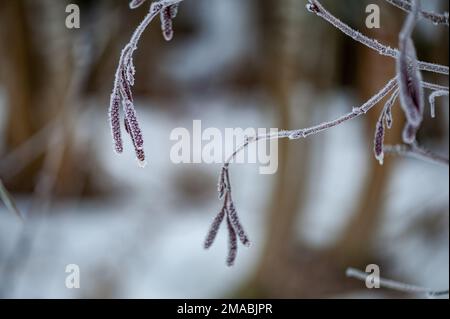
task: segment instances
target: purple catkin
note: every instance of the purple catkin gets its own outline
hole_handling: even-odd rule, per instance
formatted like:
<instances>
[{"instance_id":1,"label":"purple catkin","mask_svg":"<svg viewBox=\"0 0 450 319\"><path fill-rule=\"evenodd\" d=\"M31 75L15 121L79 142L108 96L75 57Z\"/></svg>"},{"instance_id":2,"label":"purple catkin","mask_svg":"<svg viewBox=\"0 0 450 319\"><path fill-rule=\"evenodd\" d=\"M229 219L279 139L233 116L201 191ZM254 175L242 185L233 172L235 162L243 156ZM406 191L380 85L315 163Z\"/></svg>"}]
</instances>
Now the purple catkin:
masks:
<instances>
[{"instance_id":1,"label":"purple catkin","mask_svg":"<svg viewBox=\"0 0 450 319\"><path fill-rule=\"evenodd\" d=\"M123 153L123 143L121 135L120 118L120 98L116 92L111 95L111 99L109 113L109 117L111 129L112 136L114 143L114 148L116 153Z\"/></svg>"},{"instance_id":2,"label":"purple catkin","mask_svg":"<svg viewBox=\"0 0 450 319\"><path fill-rule=\"evenodd\" d=\"M205 241L204 246L205 249L209 249L211 247L214 242L220 227L221 223L222 223L226 213L225 214L225 209L222 209L219 214L215 217L208 233Z\"/></svg>"},{"instance_id":3,"label":"purple catkin","mask_svg":"<svg viewBox=\"0 0 450 319\"><path fill-rule=\"evenodd\" d=\"M174 34L173 29L172 15L171 8L167 7L162 10L160 14L162 33L166 41L171 41L173 37Z\"/></svg>"},{"instance_id":4,"label":"purple catkin","mask_svg":"<svg viewBox=\"0 0 450 319\"><path fill-rule=\"evenodd\" d=\"M215 218L211 226L206 239L204 247L207 249L211 247L216 237L217 233L224 218L226 215L230 247L227 265L232 266L236 257L237 245L237 238L239 238L240 242L247 247L250 245L250 241L241 224L231 196L231 190L228 169L228 165L225 165L222 169L219 179L218 190L219 194L219 198L223 198L223 206L219 213Z\"/></svg>"},{"instance_id":5,"label":"purple catkin","mask_svg":"<svg viewBox=\"0 0 450 319\"><path fill-rule=\"evenodd\" d=\"M374 151L376 159L378 160L381 165L383 164L384 156L383 148L384 146L385 129L384 124L385 119L385 114L383 111L382 113L376 124L375 132L374 145Z\"/></svg>"},{"instance_id":6,"label":"purple catkin","mask_svg":"<svg viewBox=\"0 0 450 319\"><path fill-rule=\"evenodd\" d=\"M184 0L159 0L151 3L149 12L139 26L138 26L129 42L121 52L120 61L116 73L113 92L111 98L109 110L109 118L114 146L114 150L118 153L123 153L123 144L121 135L120 118L120 105L121 103L125 117L125 128L127 132L131 137L137 158L142 167L145 163L144 140L133 103L133 99L132 88L135 82L135 69L133 61L133 54L137 49L138 43L143 33L148 26L158 14L161 14L163 26L164 35L166 39L173 37L172 23L172 19L176 16L178 4ZM143 4L146 0L132 0L129 5L131 9L137 8Z\"/></svg>"},{"instance_id":7,"label":"purple catkin","mask_svg":"<svg viewBox=\"0 0 450 319\"><path fill-rule=\"evenodd\" d=\"M381 165L383 164L384 156L384 147L385 129L385 125L390 129L392 126L393 121L392 116L392 107L395 102L397 97L398 97L399 89L396 89L391 95L385 104L382 111L376 124L375 131L374 144L374 148L373 148L375 156Z\"/></svg>"},{"instance_id":8,"label":"purple catkin","mask_svg":"<svg viewBox=\"0 0 450 319\"><path fill-rule=\"evenodd\" d=\"M229 237L229 251L227 259L227 265L231 267L232 265L233 267L237 254L237 236L229 217L227 217L227 226Z\"/></svg>"},{"instance_id":9,"label":"purple catkin","mask_svg":"<svg viewBox=\"0 0 450 319\"><path fill-rule=\"evenodd\" d=\"M126 132L130 135L135 151L136 158L138 161L139 166L144 167L146 166L146 159L144 150L142 148L140 149L136 146L136 142L134 137L131 132L130 125L128 119L125 118L124 120L124 124Z\"/></svg>"},{"instance_id":10,"label":"purple catkin","mask_svg":"<svg viewBox=\"0 0 450 319\"><path fill-rule=\"evenodd\" d=\"M144 145L143 137L142 134L134 106L132 102L128 100L127 100L123 102L123 106L126 120L127 120L129 133L132 137L135 145L136 150L142 150Z\"/></svg>"}]
</instances>

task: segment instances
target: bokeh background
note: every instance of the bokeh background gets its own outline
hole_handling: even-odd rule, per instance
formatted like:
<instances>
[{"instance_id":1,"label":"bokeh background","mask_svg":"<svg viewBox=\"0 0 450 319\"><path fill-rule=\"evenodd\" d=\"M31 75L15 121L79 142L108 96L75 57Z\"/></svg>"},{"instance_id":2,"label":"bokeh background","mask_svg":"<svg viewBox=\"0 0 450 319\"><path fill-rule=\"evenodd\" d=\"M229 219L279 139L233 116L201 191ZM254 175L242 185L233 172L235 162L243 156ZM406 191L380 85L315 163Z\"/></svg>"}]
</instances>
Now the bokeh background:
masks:
<instances>
[{"instance_id":1,"label":"bokeh background","mask_svg":"<svg viewBox=\"0 0 450 319\"><path fill-rule=\"evenodd\" d=\"M378 264L384 277L437 289L449 289L449 169L414 159L388 157L381 167L373 156L372 145L375 124L382 104L363 117L306 140L279 142L279 168L276 175L259 175L257 165L234 165L231 171L235 202L253 247L240 249L235 267L226 268L227 238L224 228L210 251L203 251L203 241L213 218L221 206L215 191L220 164L172 164L168 156L173 143L168 136L175 127L191 128L193 119L201 119L203 127L273 127L288 129L304 127L337 117L366 101L395 74L395 60L381 56L356 43L305 9L306 0L185 0L175 21L175 39L168 44L162 38L158 18L145 33L136 54L137 75L135 93L150 162L144 170L138 167L129 143L123 156L114 155L106 113L119 53L148 9L148 4L131 12L127 0L70 1L81 7L81 30L69 30L65 26L67 0L0 0L0 177L25 217L24 223L0 205L0 296L4 298L209 298L232 297L291 298L363 298L418 297L385 290L367 290L362 282L344 276L348 266L364 269L367 264ZM406 13L381 1L323 1L324 6L346 23L395 48ZM448 28L421 21L414 35L420 59L448 65ZM436 119L431 119L428 112L419 136L422 145L448 155L449 98L439 98ZM381 7L381 29L365 28L365 7L372 2ZM81 289L65 288L65 266L76 263L81 269ZM394 127L388 134L388 143L399 142L403 119L398 103L394 110ZM448 1L422 1L427 8L448 12ZM448 86L448 77L423 74L427 80Z\"/></svg>"}]
</instances>

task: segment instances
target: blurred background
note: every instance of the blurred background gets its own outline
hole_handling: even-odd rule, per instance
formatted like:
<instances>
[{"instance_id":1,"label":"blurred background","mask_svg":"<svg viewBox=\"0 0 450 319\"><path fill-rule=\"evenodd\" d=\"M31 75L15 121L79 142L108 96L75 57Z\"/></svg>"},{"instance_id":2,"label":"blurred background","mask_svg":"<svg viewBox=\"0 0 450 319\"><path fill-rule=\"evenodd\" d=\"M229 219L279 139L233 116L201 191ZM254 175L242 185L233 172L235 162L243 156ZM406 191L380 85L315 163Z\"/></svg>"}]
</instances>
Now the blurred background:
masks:
<instances>
[{"instance_id":1,"label":"blurred background","mask_svg":"<svg viewBox=\"0 0 450 319\"><path fill-rule=\"evenodd\" d=\"M292 129L309 126L335 118L372 97L395 73L395 60L381 56L356 43L307 10L303 0L188 0L181 4L173 41L167 44L162 37L158 18L146 31L135 56L137 76L134 90L150 162L144 170L138 167L130 143L120 157L113 153L107 111L119 54L148 9L148 3L135 11L128 10L128 0L0 0L0 177L25 217L24 223L0 205L0 297L5 298L210 298L235 297L284 298L366 298L415 297L382 289L368 290L362 282L345 277L346 267L364 268L372 262L380 266L381 276L436 289L449 289L449 169L414 159L388 157L381 167L371 152L374 129L382 104L363 117L305 140L279 142L279 169L275 175L259 175L257 165L238 164L231 167L235 203L253 246L240 249L235 267L226 267L227 235L223 228L210 251L203 250L203 242L211 222L221 206L215 191L221 164L173 164L168 157L173 143L168 136L176 126L191 129L193 119L201 120L204 127L230 128L241 127ZM322 1L326 8L348 24L392 47L397 47L398 35L406 14L382 1ZM419 59L448 65L448 28L421 21L414 33ZM436 119L430 119L429 110L418 138L425 147L448 155L449 98L439 98ZM70 2L81 5L81 29L71 30L65 28L66 6ZM369 29L364 25L368 3L377 3L381 10L381 29ZM394 128L388 132L387 143L399 143L404 118L398 103L394 110ZM78 264L81 272L81 289L66 289L67 264ZM448 11L448 1L422 1L426 7L439 12ZM448 86L448 77L424 74L426 80Z\"/></svg>"}]
</instances>

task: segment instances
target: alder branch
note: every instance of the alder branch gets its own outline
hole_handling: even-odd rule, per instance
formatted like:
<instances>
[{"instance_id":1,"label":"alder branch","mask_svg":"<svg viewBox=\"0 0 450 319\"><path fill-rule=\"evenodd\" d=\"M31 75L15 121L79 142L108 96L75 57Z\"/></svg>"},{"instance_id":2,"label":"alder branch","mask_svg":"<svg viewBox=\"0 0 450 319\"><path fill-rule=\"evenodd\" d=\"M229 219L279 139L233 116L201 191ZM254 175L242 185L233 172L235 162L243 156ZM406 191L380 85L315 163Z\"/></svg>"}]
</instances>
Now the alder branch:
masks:
<instances>
[{"instance_id":1,"label":"alder branch","mask_svg":"<svg viewBox=\"0 0 450 319\"><path fill-rule=\"evenodd\" d=\"M213 244L217 234L225 216L227 216L228 229L229 235L229 256L227 260L227 265L232 266L235 260L237 247L234 238L237 232L241 241L244 245L248 246L250 242L240 223L232 198L231 183L229 175L229 167L237 155L251 144L262 141L287 138L291 140L295 140L308 137L330 129L360 116L366 113L377 104L388 94L397 87L397 78L395 77L388 82L380 91L359 107L355 107L352 111L334 120L303 129L293 130L288 130L251 137L246 138L245 142L236 149L226 161L223 166L219 178L218 189L219 199L223 199L223 206L217 215L214 219L206 238L204 246L208 250ZM230 226L228 221L230 215L232 221L236 221Z\"/></svg>"},{"instance_id":2,"label":"alder branch","mask_svg":"<svg viewBox=\"0 0 450 319\"><path fill-rule=\"evenodd\" d=\"M353 108L351 112L345 114L331 121L321 123L317 125L306 128L294 130L285 130L275 133L271 133L248 138L242 145L237 148L224 164L223 168L227 169L237 155L251 144L257 142L266 140L288 138L291 140L295 140L308 137L330 129L365 114L381 101L383 98L396 88L397 84L397 76L388 82L383 88L366 102L359 107Z\"/></svg>"},{"instance_id":3,"label":"alder branch","mask_svg":"<svg viewBox=\"0 0 450 319\"><path fill-rule=\"evenodd\" d=\"M444 86L428 82L424 81L422 81L422 86L427 89L429 89L435 91L449 91L449 87L448 86Z\"/></svg>"},{"instance_id":4,"label":"alder branch","mask_svg":"<svg viewBox=\"0 0 450 319\"><path fill-rule=\"evenodd\" d=\"M323 7L318 0L308 0L309 2L306 7L310 12L314 13L338 29L346 35L352 38L356 41L379 53L381 55L393 58L398 58L399 54L399 50L395 48L392 48L366 36L355 30L334 16ZM436 73L447 75L449 74L449 69L447 66L421 61L417 61L418 67L421 70Z\"/></svg>"},{"instance_id":5,"label":"alder branch","mask_svg":"<svg viewBox=\"0 0 450 319\"><path fill-rule=\"evenodd\" d=\"M247 148L250 144L273 139L280 139L287 138L291 140L295 140L308 137L333 128L367 113L390 93L393 92L391 97L386 103L383 109L386 114L386 121L390 121L389 128L392 124L392 117L390 114L390 110L395 101L398 96L398 85L397 76L389 81L384 87L367 101L359 107L352 108L352 111L339 117L332 121L324 122L314 126L306 128L294 130L284 130L279 132L262 135L258 135L254 137L248 137L243 144L236 148L236 149L225 162L222 168L218 185L219 199L224 199L222 208L219 213L215 218L211 226L204 244L205 249L209 249L213 244L217 234L226 214L227 207L231 206L234 212L236 212L234 203L232 199L231 182L229 174L229 168L236 156ZM445 157L439 156L423 149L414 144L414 150L406 146L401 148L401 151L395 151L399 155L412 156L441 164L448 165L448 161ZM234 235L228 228L230 238L229 251L229 256L226 263L230 266L233 266L237 248L232 239ZM448 89L446 87L423 81L422 82L423 87L438 91ZM250 243L247 236L244 232L245 238L242 242L248 247ZM388 153L392 153L392 148L388 146L384 148L384 152ZM377 157L382 164L382 158Z\"/></svg>"},{"instance_id":6,"label":"alder branch","mask_svg":"<svg viewBox=\"0 0 450 319\"><path fill-rule=\"evenodd\" d=\"M115 76L114 85L110 100L109 112L108 112L115 153L123 153L123 145L121 129L120 110L121 104L124 115L124 122L125 130L129 135L133 144L139 165L143 167L146 165L146 156L144 150L144 140L138 119L134 104L132 90L135 81L134 76L136 71L134 66L133 55L144 32L157 15L161 15L161 23L164 38L169 41L173 38L172 20L176 17L178 10L178 4L184 0L159 0L151 3L149 12L134 32L130 40L121 53ZM134 0L130 2L130 8L135 8L143 4L144 0Z\"/></svg>"},{"instance_id":7,"label":"alder branch","mask_svg":"<svg viewBox=\"0 0 450 319\"><path fill-rule=\"evenodd\" d=\"M392 125L392 119L391 108L400 95L402 102L402 108L407 93L405 89L410 77L409 64L413 62L415 71L426 71L441 74L448 75L450 70L447 66L416 60L414 52L410 50L412 46L411 33L420 11L416 7L414 12L409 14L409 27L404 27L405 41L400 41L400 49L390 47L366 36L352 28L334 16L324 8L318 0L308 0L307 9L323 19L351 38L384 56L395 58L401 67L403 72L397 72L397 76L389 81L381 90L362 105L336 119L306 128L294 130L288 130L262 135L247 138L245 142L234 151L224 164L220 175L218 188L219 198L223 200L223 207L215 218L209 231L204 245L206 249L210 248L214 241L222 223L226 220L229 237L229 251L227 262L230 266L234 263L237 253L238 237L242 244L248 246L250 242L240 222L232 199L229 167L237 155L251 144L261 141L287 138L291 140L295 140L308 137L330 129L365 114L381 101L385 97L391 94L383 109L376 127L375 144L375 156L382 164L383 158L384 129L385 123L389 129ZM122 51L111 97L109 113L112 135L115 149L117 153L123 152L123 146L119 111L122 104L126 132L130 135L138 159L141 164L145 164L144 141L133 103L132 87L134 83L135 68L133 62L133 54L144 31L159 13L160 14L163 34L166 40L171 40L173 35L172 20L177 14L178 4L184 0L159 0L152 3L149 12L134 33L129 42ZM434 101L436 97L448 94L448 87L422 81L419 72L414 78L416 91L420 93L425 88L435 91L428 98L434 115ZM419 148L412 139L410 148L401 148L405 155L413 155L447 164L449 160ZM413 101L420 101L419 114L421 119L423 108L422 94L415 94L418 96L411 97ZM143 4L146 0L132 0L129 8L136 8ZM406 10L412 11L413 6L402 6ZM408 47L408 51L403 47Z\"/></svg>"},{"instance_id":8,"label":"alder branch","mask_svg":"<svg viewBox=\"0 0 450 319\"><path fill-rule=\"evenodd\" d=\"M421 10L420 13L421 17L422 17L430 21L436 25L444 25L449 26L449 14L450 13L446 12L442 14L426 11ZM385 0L390 4L399 8L406 12L411 12L412 10L412 6L410 2L403 0Z\"/></svg>"}]
</instances>

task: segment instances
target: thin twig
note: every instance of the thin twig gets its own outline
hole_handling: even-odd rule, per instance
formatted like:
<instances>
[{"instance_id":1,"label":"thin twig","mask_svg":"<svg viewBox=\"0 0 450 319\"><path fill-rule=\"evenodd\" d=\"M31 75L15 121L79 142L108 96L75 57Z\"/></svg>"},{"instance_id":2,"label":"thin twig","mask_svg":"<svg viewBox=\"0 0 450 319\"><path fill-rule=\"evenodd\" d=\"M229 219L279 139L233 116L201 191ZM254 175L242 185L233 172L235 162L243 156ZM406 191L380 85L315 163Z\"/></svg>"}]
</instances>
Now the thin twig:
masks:
<instances>
[{"instance_id":1,"label":"thin twig","mask_svg":"<svg viewBox=\"0 0 450 319\"><path fill-rule=\"evenodd\" d=\"M449 293L449 290L435 290L418 286L413 285L399 282L389 279L379 278L379 283L381 287L402 292L412 294L424 294L428 297L436 297L450 294ZM346 272L346 277L354 278L362 281L366 281L369 274L360 270L352 268L348 268Z\"/></svg>"},{"instance_id":2,"label":"thin twig","mask_svg":"<svg viewBox=\"0 0 450 319\"><path fill-rule=\"evenodd\" d=\"M432 12L420 10L420 15L424 18L430 21L436 25L444 25L449 26L449 13L447 12L440 14ZM411 12L412 8L412 4L407 1L403 0L385 0L389 3L401 9L406 12Z\"/></svg>"},{"instance_id":3,"label":"thin twig","mask_svg":"<svg viewBox=\"0 0 450 319\"><path fill-rule=\"evenodd\" d=\"M422 85L424 88L436 91L449 91L449 87L448 86L444 86L428 82L424 81L421 81Z\"/></svg>"},{"instance_id":4,"label":"thin twig","mask_svg":"<svg viewBox=\"0 0 450 319\"><path fill-rule=\"evenodd\" d=\"M214 219L206 238L204 246L207 249L211 247L214 242L220 226L223 221L225 216L229 217L232 223L232 228L231 230L227 219L229 234L229 257L226 262L229 266L233 265L236 254L237 247L235 243L233 231L237 234L242 244L249 246L250 242L240 223L232 198L231 183L229 175L229 166L237 155L251 144L266 140L287 138L294 140L308 137L337 126L362 115L366 113L384 98L388 94L397 87L397 78L395 77L388 82L380 91L359 107L355 107L352 111L332 121L322 123L308 128L295 130L288 130L251 137L246 138L245 142L237 148L230 156L223 165L219 179L218 187L219 199L223 199L223 205L217 216Z\"/></svg>"},{"instance_id":5,"label":"thin twig","mask_svg":"<svg viewBox=\"0 0 450 319\"><path fill-rule=\"evenodd\" d=\"M382 55L394 58L399 57L399 50L395 48L392 48L381 43L376 40L370 38L355 30L334 16L323 7L318 0L309 0L307 7L308 10L327 21L346 35L352 38L356 41L366 46ZM420 70L432 72L447 75L449 74L449 67L428 62L418 61L418 67Z\"/></svg>"},{"instance_id":6,"label":"thin twig","mask_svg":"<svg viewBox=\"0 0 450 319\"><path fill-rule=\"evenodd\" d=\"M389 93L397 87L397 78L395 77L388 82L382 89L361 106L353 108L351 112L345 114L334 120L321 123L317 125L306 128L294 130L284 130L279 132L256 136L256 137L247 139L245 143L238 147L225 163L223 168L229 169L228 168L232 161L237 155L239 153L251 144L257 142L265 140L287 138L294 140L308 137L314 135L332 128L365 114L383 99Z\"/></svg>"},{"instance_id":7,"label":"thin twig","mask_svg":"<svg viewBox=\"0 0 450 319\"><path fill-rule=\"evenodd\" d=\"M291 133L288 137L292 139L304 138L334 127L367 113L371 109L376 105L397 86L397 76L388 82L383 88L360 107L353 108L352 112L348 113L345 115L335 120L317 125L310 128L292 131L290 131Z\"/></svg>"}]
</instances>

